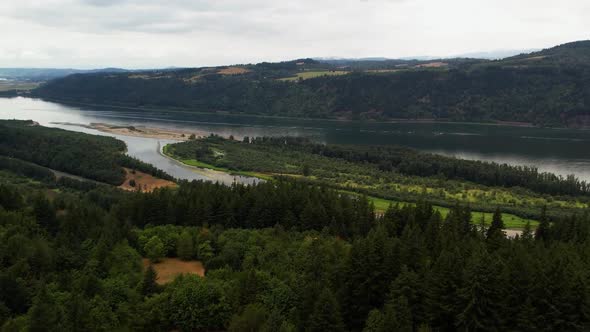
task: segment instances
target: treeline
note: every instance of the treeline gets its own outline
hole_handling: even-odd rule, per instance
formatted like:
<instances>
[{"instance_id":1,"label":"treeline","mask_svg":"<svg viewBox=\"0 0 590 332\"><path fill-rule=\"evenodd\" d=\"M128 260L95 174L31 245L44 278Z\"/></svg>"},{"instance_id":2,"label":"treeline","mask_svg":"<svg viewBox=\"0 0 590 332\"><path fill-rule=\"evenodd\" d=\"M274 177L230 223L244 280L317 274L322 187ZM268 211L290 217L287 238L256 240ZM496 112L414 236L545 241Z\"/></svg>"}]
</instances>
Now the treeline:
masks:
<instances>
[{"instance_id":1,"label":"treeline","mask_svg":"<svg viewBox=\"0 0 590 332\"><path fill-rule=\"evenodd\" d=\"M125 181L125 172L122 167L126 167L144 172L164 179L173 180L171 176L151 165L140 161L124 154L126 147L124 142L111 137L99 136L53 128L43 127L31 121L4 120L0 122L0 166L13 170L22 175L37 177L50 177L51 170L20 162L15 159L19 159L55 170L114 185L119 185ZM22 170L18 170L19 165L23 166Z\"/></svg>"},{"instance_id":2,"label":"treeline","mask_svg":"<svg viewBox=\"0 0 590 332\"><path fill-rule=\"evenodd\" d=\"M510 188L519 186L541 194L580 196L590 194L590 184L577 178L573 175L565 177L546 172L541 172L534 167L512 165L470 160L466 160L427 153L404 147L387 145L381 146L371 146L324 144L317 144L304 137L260 137L252 138L246 137L242 143L244 148L255 146L261 146L260 153L271 153L275 156L296 151L342 160L362 165L371 164L386 172L397 172L405 175L443 179L468 181L488 186ZM174 153L182 158L202 160L209 163L216 164L216 158L211 148L216 144L228 147L239 143L235 141L228 141L216 136L212 136L202 140L178 143L172 146ZM271 169L273 160L266 159L260 159L260 163L269 163ZM262 169L247 169L258 171L264 170L264 165ZM302 172L298 168L295 172Z\"/></svg>"},{"instance_id":3,"label":"treeline","mask_svg":"<svg viewBox=\"0 0 590 332\"><path fill-rule=\"evenodd\" d=\"M216 224L226 228L261 228L272 227L278 224L287 229L295 229L301 231L326 229L331 233L346 237L366 234L375 219L374 208L366 199L341 194L337 191L295 181L283 181L262 183L255 186L246 186L237 184L226 186L218 183L200 182L185 183L176 189L163 189L148 195L137 195L124 202L125 206L120 212L120 218L128 220L137 226L173 224L174 225L199 226Z\"/></svg>"},{"instance_id":4,"label":"treeline","mask_svg":"<svg viewBox=\"0 0 590 332\"><path fill-rule=\"evenodd\" d=\"M438 119L460 121L518 121L550 126L587 126L585 119L590 113L586 105L590 97L590 64L587 60L590 52L589 42L579 42L536 54L530 57L508 59L503 61L483 61L440 69L412 69L395 72L374 73L358 71L345 75L308 79L297 82L283 82L276 79L283 76L330 66L326 64L320 65L310 60L301 67L295 61L275 64L266 63L245 67L250 72L240 75L223 75L218 72L222 69L187 69L162 73L130 73L74 75L51 81L32 92L36 96L59 100L98 104L180 108L198 111L223 111L237 113L322 118L375 119Z\"/></svg>"},{"instance_id":5,"label":"treeline","mask_svg":"<svg viewBox=\"0 0 590 332\"><path fill-rule=\"evenodd\" d=\"M272 142L298 145L303 142L302 146L309 152L335 158L356 162L377 164L381 170L388 171L394 170L403 174L425 177L441 177L449 179L465 180L489 186L526 188L536 192L553 195L590 195L590 184L577 178L573 175L565 177L547 172L540 172L537 168L530 166L520 166L473 160L466 160L417 151L409 148L390 146L359 146L323 145L306 143L300 139L262 139L261 142Z\"/></svg>"},{"instance_id":6,"label":"treeline","mask_svg":"<svg viewBox=\"0 0 590 332\"><path fill-rule=\"evenodd\" d=\"M491 227L476 227L467 208L458 206L444 219L428 203L401 207L393 206L382 216L373 216L365 200L345 198L333 191L291 182L227 187L202 182L184 183L176 191L165 189L150 193L127 193L102 188L85 193L67 190L48 199L43 189L33 190L0 184L0 324L2 331L27 330L38 331L111 330L165 331L399 331L432 330L442 331L509 330L585 331L590 327L590 300L588 247L590 223L587 216L572 216L550 222L544 218L536 232L526 229L518 239L507 239L502 232L501 213L496 213ZM207 270L206 277L182 276L169 284L159 286L154 269L142 270L141 257L161 258L165 256L202 260ZM309 219L300 207L288 203L292 198L311 213ZM292 225L286 221L290 212L298 219ZM232 211L245 215L239 220ZM338 213L349 204L354 206Z\"/></svg>"}]
</instances>

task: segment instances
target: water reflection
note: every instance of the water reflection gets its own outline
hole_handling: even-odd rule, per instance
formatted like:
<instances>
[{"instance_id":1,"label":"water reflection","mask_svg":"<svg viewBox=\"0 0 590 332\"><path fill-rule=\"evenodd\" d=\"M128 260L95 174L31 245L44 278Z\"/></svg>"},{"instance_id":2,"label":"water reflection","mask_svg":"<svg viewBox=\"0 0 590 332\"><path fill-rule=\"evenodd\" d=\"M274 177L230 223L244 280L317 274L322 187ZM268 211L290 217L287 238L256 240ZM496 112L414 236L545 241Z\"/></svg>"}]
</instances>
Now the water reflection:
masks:
<instances>
[{"instance_id":1,"label":"water reflection","mask_svg":"<svg viewBox=\"0 0 590 332\"><path fill-rule=\"evenodd\" d=\"M0 99L0 118L32 119L44 125L105 135L91 129L51 124L51 122L65 122L85 124L101 122L119 125L147 126L187 131L208 132L240 138L244 136L273 136L286 135L310 137L318 142L348 144L397 144L437 153L465 158L521 165L532 165L543 171L548 171L563 175L572 174L590 182L590 131L515 127L453 123L383 123L369 122L365 123L322 120L289 119L217 114L201 114L160 110L136 110L89 107L76 107L27 98ZM187 168L161 155L158 150L158 144L168 143L164 140L111 135L125 141L129 148L129 154L165 170L176 177L190 179L215 179L226 183L234 181L233 177L225 178L220 175ZM235 178L241 182L249 179Z\"/></svg>"}]
</instances>

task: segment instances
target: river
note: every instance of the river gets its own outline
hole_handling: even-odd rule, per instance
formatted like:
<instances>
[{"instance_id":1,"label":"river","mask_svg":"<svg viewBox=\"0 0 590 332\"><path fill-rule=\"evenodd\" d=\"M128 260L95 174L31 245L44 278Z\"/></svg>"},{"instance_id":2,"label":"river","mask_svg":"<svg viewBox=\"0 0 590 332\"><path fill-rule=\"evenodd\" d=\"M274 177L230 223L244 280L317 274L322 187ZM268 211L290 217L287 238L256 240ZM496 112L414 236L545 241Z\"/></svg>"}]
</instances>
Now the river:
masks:
<instances>
[{"instance_id":1,"label":"river","mask_svg":"<svg viewBox=\"0 0 590 332\"><path fill-rule=\"evenodd\" d=\"M158 148L173 141L149 138L132 137L109 134L81 127L56 124L54 122L86 124L97 122L119 125L143 126L199 132L209 132L227 136L275 136L284 135L305 136L322 143L402 145L425 151L467 159L472 159L519 165L535 166L541 170L563 175L573 174L583 180L590 181L590 130L555 129L457 123L407 123L357 122L259 117L223 114L208 114L160 110L117 109L101 107L77 107L34 99L18 97L14 98L0 98L0 119L31 119L43 125L96 134L113 136L124 141L128 147L128 154L158 167L180 179L203 179L230 183L234 181L245 183L254 183L255 179L230 175L220 172L187 167L162 155Z\"/></svg>"}]
</instances>

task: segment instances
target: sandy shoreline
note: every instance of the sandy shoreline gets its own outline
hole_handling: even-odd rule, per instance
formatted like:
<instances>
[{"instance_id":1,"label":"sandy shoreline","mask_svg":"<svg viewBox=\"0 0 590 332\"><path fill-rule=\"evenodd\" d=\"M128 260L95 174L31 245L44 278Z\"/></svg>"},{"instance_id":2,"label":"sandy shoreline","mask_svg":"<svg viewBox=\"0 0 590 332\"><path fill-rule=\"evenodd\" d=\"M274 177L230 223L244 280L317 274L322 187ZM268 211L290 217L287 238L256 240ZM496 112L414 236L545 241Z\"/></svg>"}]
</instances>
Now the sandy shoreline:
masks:
<instances>
[{"instance_id":1,"label":"sandy shoreline","mask_svg":"<svg viewBox=\"0 0 590 332\"><path fill-rule=\"evenodd\" d=\"M89 125L63 122L54 122L54 124L66 125L82 127L97 130L102 132L126 136L173 140L184 141L189 140L191 136L197 137L208 136L209 132L199 131L192 131L174 130L159 128L140 126L135 126L115 125L103 123L90 123Z\"/></svg>"}]
</instances>

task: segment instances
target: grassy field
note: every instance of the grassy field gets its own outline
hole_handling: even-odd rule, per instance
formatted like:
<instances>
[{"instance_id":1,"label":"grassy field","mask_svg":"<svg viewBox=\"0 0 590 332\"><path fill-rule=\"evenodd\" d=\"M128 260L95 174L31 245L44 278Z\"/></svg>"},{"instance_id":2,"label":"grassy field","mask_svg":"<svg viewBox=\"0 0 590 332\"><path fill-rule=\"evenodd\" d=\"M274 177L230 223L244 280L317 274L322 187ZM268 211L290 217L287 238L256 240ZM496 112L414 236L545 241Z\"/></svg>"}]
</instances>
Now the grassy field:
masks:
<instances>
[{"instance_id":1,"label":"grassy field","mask_svg":"<svg viewBox=\"0 0 590 332\"><path fill-rule=\"evenodd\" d=\"M298 81L299 79L303 79L303 80L317 77L326 76L335 76L348 74L350 72L344 71L304 71L306 72L297 73L296 76L278 79L281 81Z\"/></svg>"},{"instance_id":2,"label":"grassy field","mask_svg":"<svg viewBox=\"0 0 590 332\"><path fill-rule=\"evenodd\" d=\"M4 81L0 81L0 91L21 90L31 90L39 86L39 83L24 82Z\"/></svg>"},{"instance_id":3,"label":"grassy field","mask_svg":"<svg viewBox=\"0 0 590 332\"><path fill-rule=\"evenodd\" d=\"M506 228L519 230L523 229L528 221L530 224L533 229L538 226L538 221L524 218L508 213L502 213L502 218ZM403 205L412 203L393 201L375 197L369 197L367 198L374 204L376 212L380 213L384 213L391 204L398 204ZM472 219L474 224L480 224L483 215L485 225L489 225L492 219L493 213L487 212L480 212L474 211L472 214ZM444 217L449 213L450 209L446 207L438 206L432 207Z\"/></svg>"}]
</instances>

